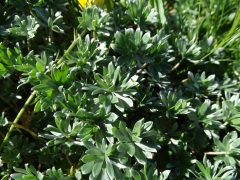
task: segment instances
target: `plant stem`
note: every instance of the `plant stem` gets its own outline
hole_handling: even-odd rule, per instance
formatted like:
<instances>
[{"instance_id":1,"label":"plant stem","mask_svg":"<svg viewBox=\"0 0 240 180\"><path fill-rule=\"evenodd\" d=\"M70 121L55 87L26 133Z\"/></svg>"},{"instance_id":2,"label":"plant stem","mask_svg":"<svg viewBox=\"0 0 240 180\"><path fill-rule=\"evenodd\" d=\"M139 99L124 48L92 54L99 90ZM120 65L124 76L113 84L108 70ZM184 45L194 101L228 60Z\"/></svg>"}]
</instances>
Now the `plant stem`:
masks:
<instances>
[{"instance_id":1,"label":"plant stem","mask_svg":"<svg viewBox=\"0 0 240 180\"><path fill-rule=\"evenodd\" d=\"M69 160L69 155L68 157L67 151L65 151L65 155L66 159L70 166L74 166L73 165L70 159Z\"/></svg>"},{"instance_id":2,"label":"plant stem","mask_svg":"<svg viewBox=\"0 0 240 180\"><path fill-rule=\"evenodd\" d=\"M139 74L147 67L148 63L144 63L141 68L136 71L136 74Z\"/></svg>"},{"instance_id":3,"label":"plant stem","mask_svg":"<svg viewBox=\"0 0 240 180\"><path fill-rule=\"evenodd\" d=\"M8 124L13 125L18 128L21 129L25 130L26 131L33 136L33 137L42 141L45 143L47 142L43 139L39 138L37 134L31 130L19 124L14 123L12 122L8 122Z\"/></svg>"},{"instance_id":4,"label":"plant stem","mask_svg":"<svg viewBox=\"0 0 240 180\"><path fill-rule=\"evenodd\" d=\"M58 69L59 67L60 66L64 59L72 50L77 44L77 42L79 39L80 38L81 38L86 34L88 30L85 29L80 35L81 36L75 39L74 40L72 43L61 58L59 60L57 63L59 66L58 65Z\"/></svg>"},{"instance_id":5,"label":"plant stem","mask_svg":"<svg viewBox=\"0 0 240 180\"><path fill-rule=\"evenodd\" d=\"M27 108L29 104L30 104L37 92L35 91L34 90L27 100L22 108L17 115L14 121L13 120L13 124L10 127L10 128L7 133L3 141L0 146L0 151L1 151L3 147L10 137L11 134L15 126L13 125L16 124L17 124L23 114Z\"/></svg>"},{"instance_id":6,"label":"plant stem","mask_svg":"<svg viewBox=\"0 0 240 180\"><path fill-rule=\"evenodd\" d=\"M227 153L225 152L206 152L203 154L210 155L225 155Z\"/></svg>"}]
</instances>

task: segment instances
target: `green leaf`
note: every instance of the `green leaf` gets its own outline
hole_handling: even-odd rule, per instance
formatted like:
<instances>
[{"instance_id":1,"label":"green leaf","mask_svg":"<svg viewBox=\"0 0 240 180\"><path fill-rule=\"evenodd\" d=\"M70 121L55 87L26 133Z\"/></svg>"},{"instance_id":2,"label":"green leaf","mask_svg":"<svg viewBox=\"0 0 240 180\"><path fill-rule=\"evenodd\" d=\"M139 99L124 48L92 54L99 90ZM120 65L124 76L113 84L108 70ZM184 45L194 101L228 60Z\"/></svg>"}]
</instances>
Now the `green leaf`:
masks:
<instances>
[{"instance_id":1,"label":"green leaf","mask_svg":"<svg viewBox=\"0 0 240 180\"><path fill-rule=\"evenodd\" d=\"M205 176L208 176L208 174L205 168L201 162L197 161L196 163L198 167Z\"/></svg>"},{"instance_id":2,"label":"green leaf","mask_svg":"<svg viewBox=\"0 0 240 180\"><path fill-rule=\"evenodd\" d=\"M40 72L44 72L45 70L45 65L40 62L37 62L36 65L37 70Z\"/></svg>"},{"instance_id":3,"label":"green leaf","mask_svg":"<svg viewBox=\"0 0 240 180\"><path fill-rule=\"evenodd\" d=\"M98 162L95 161L93 166L92 173L94 177L97 177L101 171L102 169L103 161L96 161Z\"/></svg>"},{"instance_id":4,"label":"green leaf","mask_svg":"<svg viewBox=\"0 0 240 180\"><path fill-rule=\"evenodd\" d=\"M38 79L41 83L46 83L50 82L54 83L50 77L43 73L39 73L39 71L36 75Z\"/></svg>"},{"instance_id":5,"label":"green leaf","mask_svg":"<svg viewBox=\"0 0 240 180\"><path fill-rule=\"evenodd\" d=\"M79 123L75 124L74 124L71 132L71 136L73 136L77 135L82 127L83 126Z\"/></svg>"},{"instance_id":6,"label":"green leaf","mask_svg":"<svg viewBox=\"0 0 240 180\"><path fill-rule=\"evenodd\" d=\"M135 144L143 150L149 152L156 152L158 151L154 148L152 148L141 143L136 142L133 144Z\"/></svg>"},{"instance_id":7,"label":"green leaf","mask_svg":"<svg viewBox=\"0 0 240 180\"><path fill-rule=\"evenodd\" d=\"M132 107L133 106L133 102L130 98L122 96L117 93L113 93L116 97L122 100L126 103L127 107Z\"/></svg>"},{"instance_id":8,"label":"green leaf","mask_svg":"<svg viewBox=\"0 0 240 180\"><path fill-rule=\"evenodd\" d=\"M99 89L95 89L94 92L93 90L91 94L94 95L101 94L106 92L106 89L101 88L97 88Z\"/></svg>"},{"instance_id":9,"label":"green leaf","mask_svg":"<svg viewBox=\"0 0 240 180\"><path fill-rule=\"evenodd\" d=\"M39 180L33 175L24 175L21 177L25 180Z\"/></svg>"},{"instance_id":10,"label":"green leaf","mask_svg":"<svg viewBox=\"0 0 240 180\"><path fill-rule=\"evenodd\" d=\"M229 123L233 125L240 125L240 114L237 114L233 116L229 119L228 120Z\"/></svg>"},{"instance_id":11,"label":"green leaf","mask_svg":"<svg viewBox=\"0 0 240 180\"><path fill-rule=\"evenodd\" d=\"M17 172L21 173L22 174L28 174L28 173L25 169L19 168L14 167L13 169Z\"/></svg>"},{"instance_id":12,"label":"green leaf","mask_svg":"<svg viewBox=\"0 0 240 180\"><path fill-rule=\"evenodd\" d=\"M126 151L128 147L127 148L127 143L120 143L117 147L118 151L121 152L126 152Z\"/></svg>"},{"instance_id":13,"label":"green leaf","mask_svg":"<svg viewBox=\"0 0 240 180\"><path fill-rule=\"evenodd\" d=\"M115 138L116 137L119 141L124 142L129 142L130 141L129 137L124 135L124 133L123 135L121 131L120 131L115 127L113 127L112 130L112 132Z\"/></svg>"},{"instance_id":14,"label":"green leaf","mask_svg":"<svg viewBox=\"0 0 240 180\"><path fill-rule=\"evenodd\" d=\"M132 144L128 143L127 146L128 146L127 153L130 154L128 155L132 157L135 153L135 146Z\"/></svg>"},{"instance_id":15,"label":"green leaf","mask_svg":"<svg viewBox=\"0 0 240 180\"><path fill-rule=\"evenodd\" d=\"M231 149L234 148L232 149L237 148L239 148L240 144L240 138L239 138L235 140L231 143L231 146L230 144Z\"/></svg>"},{"instance_id":16,"label":"green leaf","mask_svg":"<svg viewBox=\"0 0 240 180\"><path fill-rule=\"evenodd\" d=\"M5 118L5 114L6 113L2 112L2 116L0 118L0 125L2 126L6 126L8 123L8 121L6 117Z\"/></svg>"},{"instance_id":17,"label":"green leaf","mask_svg":"<svg viewBox=\"0 0 240 180\"><path fill-rule=\"evenodd\" d=\"M103 81L105 80L102 80L98 74L94 74L94 78L97 82L99 86L105 89L109 88L108 87L108 85L106 84L107 83Z\"/></svg>"},{"instance_id":18,"label":"green leaf","mask_svg":"<svg viewBox=\"0 0 240 180\"><path fill-rule=\"evenodd\" d=\"M150 33L148 32L149 33L145 33L142 38L142 40L143 44L147 44L150 40Z\"/></svg>"},{"instance_id":19,"label":"green leaf","mask_svg":"<svg viewBox=\"0 0 240 180\"><path fill-rule=\"evenodd\" d=\"M56 69L58 68L53 68L52 73L52 77L54 81L59 82L61 78L62 75L61 74L60 70Z\"/></svg>"},{"instance_id":20,"label":"green leaf","mask_svg":"<svg viewBox=\"0 0 240 180\"><path fill-rule=\"evenodd\" d=\"M76 170L74 171L76 171L74 175L76 176L74 177L78 180L81 180L82 179L82 175L80 171Z\"/></svg>"},{"instance_id":21,"label":"green leaf","mask_svg":"<svg viewBox=\"0 0 240 180\"><path fill-rule=\"evenodd\" d=\"M136 122L133 128L132 133L133 133L138 136L140 135L142 126L143 124L143 120L140 120Z\"/></svg>"},{"instance_id":22,"label":"green leaf","mask_svg":"<svg viewBox=\"0 0 240 180\"><path fill-rule=\"evenodd\" d=\"M139 29L141 28L137 28L134 35L135 41L135 43L137 46L141 45L142 36L143 32Z\"/></svg>"},{"instance_id":23,"label":"green leaf","mask_svg":"<svg viewBox=\"0 0 240 180\"><path fill-rule=\"evenodd\" d=\"M82 174L88 174L92 171L94 164L94 162L90 162L85 164L81 167Z\"/></svg>"},{"instance_id":24,"label":"green leaf","mask_svg":"<svg viewBox=\"0 0 240 180\"><path fill-rule=\"evenodd\" d=\"M119 77L119 73L121 72L120 69L119 65L114 72L114 76L112 80L113 85L115 85L118 77Z\"/></svg>"},{"instance_id":25,"label":"green leaf","mask_svg":"<svg viewBox=\"0 0 240 180\"><path fill-rule=\"evenodd\" d=\"M112 62L111 61L108 65L108 74L111 76L114 74L115 70L114 66Z\"/></svg>"},{"instance_id":26,"label":"green leaf","mask_svg":"<svg viewBox=\"0 0 240 180\"><path fill-rule=\"evenodd\" d=\"M136 170L132 169L131 168L130 172L134 178L134 180L141 180L141 176Z\"/></svg>"},{"instance_id":27,"label":"green leaf","mask_svg":"<svg viewBox=\"0 0 240 180\"><path fill-rule=\"evenodd\" d=\"M117 109L122 112L124 112L125 111L123 102L122 101L118 101L118 102L114 104ZM116 96L115 95L115 97L116 97Z\"/></svg>"},{"instance_id":28,"label":"green leaf","mask_svg":"<svg viewBox=\"0 0 240 180\"><path fill-rule=\"evenodd\" d=\"M149 121L147 122L145 122L142 126L142 128L146 131L150 131L151 127L152 129L153 123L154 122Z\"/></svg>"},{"instance_id":29,"label":"green leaf","mask_svg":"<svg viewBox=\"0 0 240 180\"><path fill-rule=\"evenodd\" d=\"M61 74L61 83L64 84L67 80L69 72L69 67L65 64L64 63L62 67L61 68L61 72L60 70Z\"/></svg>"},{"instance_id":30,"label":"green leaf","mask_svg":"<svg viewBox=\"0 0 240 180\"><path fill-rule=\"evenodd\" d=\"M106 162L106 167L107 173L110 178L110 179L114 179L115 177L115 175L113 167L111 163L110 162Z\"/></svg>"},{"instance_id":31,"label":"green leaf","mask_svg":"<svg viewBox=\"0 0 240 180\"><path fill-rule=\"evenodd\" d=\"M205 101L201 106L199 110L199 114L202 116L204 116L210 105L210 100L205 100Z\"/></svg>"},{"instance_id":32,"label":"green leaf","mask_svg":"<svg viewBox=\"0 0 240 180\"><path fill-rule=\"evenodd\" d=\"M166 18L164 12L164 8L162 0L157 1L159 0L154 0L155 4L154 4L156 9L157 9L158 14L160 21L163 27L165 25L167 21L166 22Z\"/></svg>"},{"instance_id":33,"label":"green leaf","mask_svg":"<svg viewBox=\"0 0 240 180\"><path fill-rule=\"evenodd\" d=\"M83 156L82 161L85 163L89 163L95 160L96 159L95 155L90 154L86 154L88 155Z\"/></svg>"},{"instance_id":34,"label":"green leaf","mask_svg":"<svg viewBox=\"0 0 240 180\"><path fill-rule=\"evenodd\" d=\"M10 175L11 177L12 178L16 180L21 179L22 179L23 174L21 173L14 173Z\"/></svg>"},{"instance_id":35,"label":"green leaf","mask_svg":"<svg viewBox=\"0 0 240 180\"><path fill-rule=\"evenodd\" d=\"M227 149L225 147L218 138L214 138L214 144L216 144L220 151L224 151Z\"/></svg>"},{"instance_id":36,"label":"green leaf","mask_svg":"<svg viewBox=\"0 0 240 180\"><path fill-rule=\"evenodd\" d=\"M46 92L47 91L56 89L58 87L54 84L40 84L35 86L31 89L34 90L42 92Z\"/></svg>"},{"instance_id":37,"label":"green leaf","mask_svg":"<svg viewBox=\"0 0 240 180\"><path fill-rule=\"evenodd\" d=\"M139 163L143 165L146 164L147 161L145 156L140 148L136 148L135 154L134 155L136 159Z\"/></svg>"},{"instance_id":38,"label":"green leaf","mask_svg":"<svg viewBox=\"0 0 240 180\"><path fill-rule=\"evenodd\" d=\"M88 154L94 155L95 157L96 159L96 157L100 158L104 155L103 154L99 149L93 148L95 149L89 149L85 152Z\"/></svg>"}]
</instances>

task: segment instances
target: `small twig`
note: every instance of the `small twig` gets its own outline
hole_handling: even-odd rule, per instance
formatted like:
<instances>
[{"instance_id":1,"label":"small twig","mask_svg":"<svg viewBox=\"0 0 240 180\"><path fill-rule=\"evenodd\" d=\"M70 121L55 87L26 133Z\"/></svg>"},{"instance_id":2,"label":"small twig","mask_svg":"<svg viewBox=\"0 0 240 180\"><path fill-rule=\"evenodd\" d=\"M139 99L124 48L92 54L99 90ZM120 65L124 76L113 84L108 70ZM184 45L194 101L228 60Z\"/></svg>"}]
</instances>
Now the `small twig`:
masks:
<instances>
[{"instance_id":1,"label":"small twig","mask_svg":"<svg viewBox=\"0 0 240 180\"><path fill-rule=\"evenodd\" d=\"M144 63L141 68L136 71L136 74L139 74L147 67L148 63Z\"/></svg>"},{"instance_id":2,"label":"small twig","mask_svg":"<svg viewBox=\"0 0 240 180\"><path fill-rule=\"evenodd\" d=\"M175 71L180 65L182 63L183 59L181 59L171 70L171 71Z\"/></svg>"},{"instance_id":3,"label":"small twig","mask_svg":"<svg viewBox=\"0 0 240 180\"><path fill-rule=\"evenodd\" d=\"M27 100L22 108L17 115L14 121L12 122L15 124L17 124L20 119L24 113L28 106L34 98L37 92L35 91L34 90ZM3 147L10 137L11 134L15 126L12 124L5 137L0 146L0 151L1 151Z\"/></svg>"},{"instance_id":4,"label":"small twig","mask_svg":"<svg viewBox=\"0 0 240 180\"><path fill-rule=\"evenodd\" d=\"M40 139L36 133L29 129L19 124L18 124L11 122L8 121L8 124L13 125L18 128L21 129L25 130L26 131L33 136L33 137L41 140L45 143L47 142L43 139Z\"/></svg>"},{"instance_id":5,"label":"small twig","mask_svg":"<svg viewBox=\"0 0 240 180\"><path fill-rule=\"evenodd\" d=\"M59 60L57 63L59 65L58 68L62 65L61 64L66 56L68 55L77 44L78 40L84 36L87 32L88 30L85 29L80 35L80 36L75 39L74 40L72 43L61 58Z\"/></svg>"},{"instance_id":6,"label":"small twig","mask_svg":"<svg viewBox=\"0 0 240 180\"><path fill-rule=\"evenodd\" d=\"M203 154L210 155L225 155L227 153L225 152L206 152Z\"/></svg>"},{"instance_id":7,"label":"small twig","mask_svg":"<svg viewBox=\"0 0 240 180\"><path fill-rule=\"evenodd\" d=\"M70 159L69 158L68 153L67 155L67 151L65 151L65 155L66 159L68 162L70 166L74 166L73 165Z\"/></svg>"}]
</instances>

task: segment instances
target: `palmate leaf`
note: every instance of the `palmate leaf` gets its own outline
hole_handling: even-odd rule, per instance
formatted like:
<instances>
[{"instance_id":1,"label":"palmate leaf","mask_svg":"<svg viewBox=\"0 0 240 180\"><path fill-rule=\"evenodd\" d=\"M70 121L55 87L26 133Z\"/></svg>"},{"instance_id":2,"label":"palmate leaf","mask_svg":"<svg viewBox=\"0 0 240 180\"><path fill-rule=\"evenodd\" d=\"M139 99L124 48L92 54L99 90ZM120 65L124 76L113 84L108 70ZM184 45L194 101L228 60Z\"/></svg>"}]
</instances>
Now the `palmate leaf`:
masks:
<instances>
[{"instance_id":1,"label":"palmate leaf","mask_svg":"<svg viewBox=\"0 0 240 180\"><path fill-rule=\"evenodd\" d=\"M78 18L79 24L79 28L87 29L90 31L98 31L98 36L104 36L108 37L113 33L115 28L114 26L114 22L110 14L100 8L96 7L97 6L93 6L91 7L87 7L87 8L83 10L82 15L83 16Z\"/></svg>"},{"instance_id":2,"label":"palmate leaf","mask_svg":"<svg viewBox=\"0 0 240 180\"><path fill-rule=\"evenodd\" d=\"M231 165L229 166L236 167L240 162L240 158L239 160L238 156L240 153L239 146L240 148L240 137L239 139L236 131L233 131L229 133L223 138L222 143L219 139L215 138L214 139L214 144L217 146L214 148L216 152L222 152L223 155L220 155L215 158L218 159L219 159L225 162L227 166L228 165Z\"/></svg>"},{"instance_id":3,"label":"palmate leaf","mask_svg":"<svg viewBox=\"0 0 240 180\"><path fill-rule=\"evenodd\" d=\"M14 180L21 179L26 180L30 179L37 180L37 179L42 180L44 176L43 174L39 172L32 166L25 165L25 169L19 168L14 168L14 170L18 173L13 173L11 176L11 178L16 179Z\"/></svg>"},{"instance_id":4,"label":"palmate leaf","mask_svg":"<svg viewBox=\"0 0 240 180\"><path fill-rule=\"evenodd\" d=\"M145 122L143 125L143 120L139 120L134 126L134 130L132 132L131 130L127 128L125 124L121 122L119 124L119 129L118 129L114 127L112 129L114 137L118 139L121 142L117 148L123 158L121 158L121 161L125 163L127 156L134 157L135 157L138 162L139 163L143 165L146 163L147 159L151 159L152 157L152 153L156 153L160 146L154 143L143 141L145 140L141 138L141 136L145 129Z\"/></svg>"},{"instance_id":5,"label":"palmate leaf","mask_svg":"<svg viewBox=\"0 0 240 180\"><path fill-rule=\"evenodd\" d=\"M9 29L9 32L14 35L19 36L26 36L28 40L34 38L36 33L37 33L37 29L39 28L39 24L36 22L35 18L30 15L26 17L27 16L23 16L20 18L17 14L15 17L15 20L17 24L19 27L13 27Z\"/></svg>"},{"instance_id":6,"label":"palmate leaf","mask_svg":"<svg viewBox=\"0 0 240 180\"><path fill-rule=\"evenodd\" d=\"M237 130L240 131L240 114L237 114L233 116L228 119L227 122L233 127Z\"/></svg>"},{"instance_id":7,"label":"palmate leaf","mask_svg":"<svg viewBox=\"0 0 240 180\"><path fill-rule=\"evenodd\" d=\"M238 137L240 104L239 95L239 7L235 0L210 1L198 0L187 1L183 0L172 1L152 0L114 0L114 7L107 10L92 6L84 9L79 8L77 0L8 0L0 4L0 79L0 111L5 113L1 119L0 142L8 138L13 126L14 141L10 138L4 145L0 145L0 179L40 179L44 180L63 179L149 179L153 180L176 179L239 179L239 152L240 142ZM27 99L32 89L36 98L26 107L23 102ZM209 149L213 149L211 161L200 160L204 153L208 154ZM33 133L37 134L28 141L19 137L30 137ZM22 114L18 124L12 124L18 117ZM108 4L110 0L100 0ZM188 172L195 172L195 176ZM23 99L18 99L18 95Z\"/></svg>"},{"instance_id":8,"label":"palmate leaf","mask_svg":"<svg viewBox=\"0 0 240 180\"><path fill-rule=\"evenodd\" d=\"M145 33L143 36L143 32L142 32L139 27L134 33L134 30L132 29L127 29L126 28L124 36L121 32L117 32L115 35L115 43L113 43L111 44L111 48L115 51L124 56L129 56L128 60L129 59L137 58L140 64L141 63L149 62L154 61L150 58L148 58L150 60L147 60L146 53L147 55L147 50L152 46L151 41L150 35L149 33ZM130 62L119 62L119 64L130 64L131 60Z\"/></svg>"},{"instance_id":9,"label":"palmate leaf","mask_svg":"<svg viewBox=\"0 0 240 180\"><path fill-rule=\"evenodd\" d=\"M200 171L198 172L189 171L196 177L199 179L226 179L230 180L232 179L236 179L236 170L235 168L231 166L227 166L221 163L223 162L220 160L215 161L214 164L210 164L212 163L206 158L206 155L205 155L202 163L199 161L196 162L196 164L198 168Z\"/></svg>"},{"instance_id":10,"label":"palmate leaf","mask_svg":"<svg viewBox=\"0 0 240 180\"><path fill-rule=\"evenodd\" d=\"M167 40L168 36L166 36L163 30L161 30L154 36L152 38L149 32L143 33L143 31L139 28L138 27L135 31L131 28L128 29L125 29L125 34L122 33L117 31L115 35L115 40L116 41L111 44L111 48L116 52L120 54L120 56L118 59L117 64L120 65L127 65L131 67L132 66L137 64L138 66L143 64L146 63L153 63L160 54L159 53L163 51L168 49Z\"/></svg>"},{"instance_id":11,"label":"palmate leaf","mask_svg":"<svg viewBox=\"0 0 240 180\"><path fill-rule=\"evenodd\" d=\"M15 50L6 47L2 44L4 43L0 43L0 76L4 77L5 78L9 76L13 73L15 68L14 65L18 64L22 64L23 60L24 59L22 55L19 47L18 46L13 49Z\"/></svg>"},{"instance_id":12,"label":"palmate leaf","mask_svg":"<svg viewBox=\"0 0 240 180\"><path fill-rule=\"evenodd\" d=\"M91 143L93 142L87 141L83 142L85 147L88 149L85 153L81 160L86 164L82 164L81 170L83 174L91 174L89 178L101 178L109 179L114 178L121 174L120 170L127 167L118 162L118 160L114 158L110 158L114 150L115 149L113 145L110 145L106 143L104 139L103 139L101 143L99 142L95 145Z\"/></svg>"},{"instance_id":13,"label":"palmate leaf","mask_svg":"<svg viewBox=\"0 0 240 180\"><path fill-rule=\"evenodd\" d=\"M34 17L39 24L43 27L48 28L53 31L57 33L64 33L64 29L65 30L69 28L65 25L64 19L63 21L63 16L61 15L61 11L54 13L55 12L46 8L34 7L32 10L32 15L33 13Z\"/></svg>"},{"instance_id":14,"label":"palmate leaf","mask_svg":"<svg viewBox=\"0 0 240 180\"><path fill-rule=\"evenodd\" d=\"M192 121L190 128L196 127L199 123L203 125L204 127L204 131L207 135L210 138L214 137L218 137L218 136L215 132L219 129L223 129L224 127L221 122L221 121L223 118L222 109L216 104L211 104L210 100L206 99L203 103L197 98L194 100L194 104L196 104L192 107L194 108L194 106L197 106L196 110L191 112L192 113L187 114L189 119Z\"/></svg>"},{"instance_id":15,"label":"palmate leaf","mask_svg":"<svg viewBox=\"0 0 240 180\"><path fill-rule=\"evenodd\" d=\"M215 75L211 75L207 77L206 78L206 73L204 72L200 75L197 73L195 76L192 72L188 72L188 80L184 82L183 83L186 88L186 90L191 92L195 94L200 97L206 95L210 94L211 95L215 95L219 93L219 90L217 89L219 85L217 81L215 79Z\"/></svg>"},{"instance_id":16,"label":"palmate leaf","mask_svg":"<svg viewBox=\"0 0 240 180\"><path fill-rule=\"evenodd\" d=\"M122 75L121 72L120 67L115 68L112 62L108 63L108 68L103 67L103 75L104 76L100 77L100 74L94 73L94 78L96 82L97 85L87 84L85 84L82 88L83 90L90 91L92 96L93 95L98 95L97 104L99 107L99 104L104 105L105 110L107 113L110 109L111 111L111 106L114 105L119 111L123 112L127 109L133 107L133 102L134 96L137 92L134 88L138 85L137 81L138 77L139 76L135 75L132 77L128 77L130 76L129 72Z\"/></svg>"},{"instance_id":17,"label":"palmate leaf","mask_svg":"<svg viewBox=\"0 0 240 180\"><path fill-rule=\"evenodd\" d=\"M157 13L153 7L151 7L148 1L144 0L135 1L131 0L127 0L128 6L128 8L126 12L130 18L131 18L134 23L138 25L141 29L147 29L149 25L156 25L157 21L158 23Z\"/></svg>"},{"instance_id":18,"label":"palmate leaf","mask_svg":"<svg viewBox=\"0 0 240 180\"><path fill-rule=\"evenodd\" d=\"M176 115L182 114L190 114L190 113L195 111L191 106L189 100L186 100L182 98L182 91L172 91L170 89L167 93L167 91L160 91L158 94L159 100L154 101L154 105L162 107L166 110L166 117L169 118L177 118L179 117Z\"/></svg>"}]
</instances>

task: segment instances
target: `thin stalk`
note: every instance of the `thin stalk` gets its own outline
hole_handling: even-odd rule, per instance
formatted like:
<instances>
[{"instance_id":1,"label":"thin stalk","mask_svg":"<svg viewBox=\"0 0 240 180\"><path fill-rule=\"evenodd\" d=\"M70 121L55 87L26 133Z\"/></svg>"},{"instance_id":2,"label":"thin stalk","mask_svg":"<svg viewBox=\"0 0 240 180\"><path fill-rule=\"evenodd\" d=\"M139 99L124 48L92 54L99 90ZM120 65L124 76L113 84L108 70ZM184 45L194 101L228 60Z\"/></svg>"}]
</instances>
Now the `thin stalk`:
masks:
<instances>
[{"instance_id":1,"label":"thin stalk","mask_svg":"<svg viewBox=\"0 0 240 180\"><path fill-rule=\"evenodd\" d=\"M22 129L26 131L30 134L35 138L38 138L37 134L31 130L23 126L12 122L8 122L9 125L13 125L18 128Z\"/></svg>"},{"instance_id":2,"label":"thin stalk","mask_svg":"<svg viewBox=\"0 0 240 180\"><path fill-rule=\"evenodd\" d=\"M225 152L206 152L203 154L210 155L225 155L227 153Z\"/></svg>"},{"instance_id":3,"label":"thin stalk","mask_svg":"<svg viewBox=\"0 0 240 180\"><path fill-rule=\"evenodd\" d=\"M0 146L0 151L1 151L3 147L10 137L11 134L15 126L14 124L17 124L20 119L24 113L31 102L34 98L37 92L35 91L34 90L27 100L22 108L17 115L14 121L13 120L13 124L10 127L10 128L7 133L3 141Z\"/></svg>"},{"instance_id":4,"label":"thin stalk","mask_svg":"<svg viewBox=\"0 0 240 180\"><path fill-rule=\"evenodd\" d=\"M84 36L87 32L88 30L85 29L80 35L80 37L78 37L75 39L74 40L67 50L64 54L59 60L57 63L59 65L58 68L59 68L64 59L72 50L77 44L78 40Z\"/></svg>"},{"instance_id":5,"label":"thin stalk","mask_svg":"<svg viewBox=\"0 0 240 180\"><path fill-rule=\"evenodd\" d=\"M59 65L63 62L64 58L69 54L76 45L79 38L76 38L72 43L64 54L59 60L57 63Z\"/></svg>"},{"instance_id":6,"label":"thin stalk","mask_svg":"<svg viewBox=\"0 0 240 180\"><path fill-rule=\"evenodd\" d=\"M47 142L43 139L39 138L37 134L31 130L19 124L14 123L12 122L8 122L8 124L13 125L18 128L21 129L25 130L27 132L32 136L37 139L39 139L45 143Z\"/></svg>"},{"instance_id":7,"label":"thin stalk","mask_svg":"<svg viewBox=\"0 0 240 180\"><path fill-rule=\"evenodd\" d=\"M68 157L67 151L65 151L65 155L66 159L70 166L74 166L73 165L70 159L69 160L69 155Z\"/></svg>"},{"instance_id":8,"label":"thin stalk","mask_svg":"<svg viewBox=\"0 0 240 180\"><path fill-rule=\"evenodd\" d=\"M139 74L147 67L148 63L144 63L141 68L136 71L136 74Z\"/></svg>"}]
</instances>

